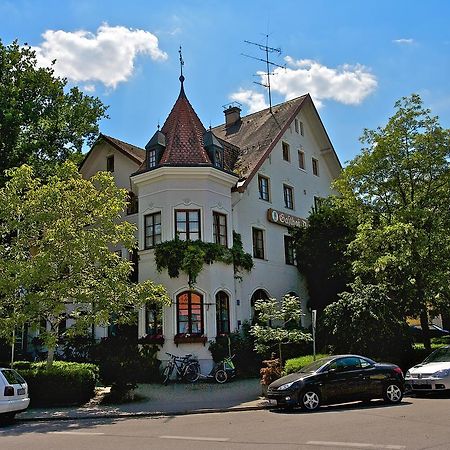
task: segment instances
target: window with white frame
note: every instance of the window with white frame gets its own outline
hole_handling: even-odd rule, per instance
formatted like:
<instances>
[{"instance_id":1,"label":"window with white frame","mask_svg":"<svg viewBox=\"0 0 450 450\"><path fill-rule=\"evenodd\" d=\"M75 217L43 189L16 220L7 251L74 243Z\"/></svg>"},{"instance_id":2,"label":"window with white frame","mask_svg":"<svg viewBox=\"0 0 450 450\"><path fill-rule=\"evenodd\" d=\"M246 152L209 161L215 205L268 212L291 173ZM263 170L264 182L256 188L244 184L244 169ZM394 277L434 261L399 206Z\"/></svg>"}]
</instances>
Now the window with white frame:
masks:
<instances>
[{"instance_id":1,"label":"window with white frame","mask_svg":"<svg viewBox=\"0 0 450 450\"><path fill-rule=\"evenodd\" d=\"M161 242L161 212L151 214L144 216L145 242L144 246L146 250L147 249L154 248L155 245Z\"/></svg>"},{"instance_id":2,"label":"window with white frame","mask_svg":"<svg viewBox=\"0 0 450 450\"><path fill-rule=\"evenodd\" d=\"M314 175L319 176L319 163L317 159L313 158L312 159L312 171Z\"/></svg>"},{"instance_id":3,"label":"window with white frame","mask_svg":"<svg viewBox=\"0 0 450 450\"><path fill-rule=\"evenodd\" d=\"M259 198L266 201L270 201L269 180L266 176L258 175L258 180Z\"/></svg>"},{"instance_id":4,"label":"window with white frame","mask_svg":"<svg viewBox=\"0 0 450 450\"><path fill-rule=\"evenodd\" d=\"M175 235L181 240L192 240L190 241L200 240L201 236L200 229L200 210L175 210Z\"/></svg>"},{"instance_id":5,"label":"window with white frame","mask_svg":"<svg viewBox=\"0 0 450 450\"><path fill-rule=\"evenodd\" d=\"M213 234L214 242L221 245L227 247L227 215L223 214L213 211Z\"/></svg>"},{"instance_id":6,"label":"window with white frame","mask_svg":"<svg viewBox=\"0 0 450 450\"><path fill-rule=\"evenodd\" d=\"M290 147L288 143L286 142L282 142L282 150L283 160L289 162L290 160Z\"/></svg>"},{"instance_id":7,"label":"window with white frame","mask_svg":"<svg viewBox=\"0 0 450 450\"><path fill-rule=\"evenodd\" d=\"M284 203L285 207L289 209L294 209L294 198L293 189L292 187L287 185L283 185Z\"/></svg>"},{"instance_id":8,"label":"window with white frame","mask_svg":"<svg viewBox=\"0 0 450 450\"><path fill-rule=\"evenodd\" d=\"M298 164L300 169L305 170L305 152L301 149L299 149L298 152Z\"/></svg>"},{"instance_id":9,"label":"window with white frame","mask_svg":"<svg viewBox=\"0 0 450 450\"><path fill-rule=\"evenodd\" d=\"M295 265L295 254L293 238L292 236L285 235L284 238L285 261L286 264L291 265Z\"/></svg>"},{"instance_id":10,"label":"window with white frame","mask_svg":"<svg viewBox=\"0 0 450 450\"><path fill-rule=\"evenodd\" d=\"M260 259L264 259L264 234L263 230L256 228L252 228L253 248L253 256L256 258Z\"/></svg>"}]
</instances>

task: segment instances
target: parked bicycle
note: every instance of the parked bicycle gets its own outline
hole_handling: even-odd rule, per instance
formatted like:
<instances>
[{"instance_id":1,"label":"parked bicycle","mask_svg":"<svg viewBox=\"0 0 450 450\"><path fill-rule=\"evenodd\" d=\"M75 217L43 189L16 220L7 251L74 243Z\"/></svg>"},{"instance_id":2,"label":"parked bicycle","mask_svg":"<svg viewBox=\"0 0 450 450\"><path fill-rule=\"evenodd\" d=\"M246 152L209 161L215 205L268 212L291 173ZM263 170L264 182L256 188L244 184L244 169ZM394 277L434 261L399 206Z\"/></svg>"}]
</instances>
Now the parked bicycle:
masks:
<instances>
[{"instance_id":1,"label":"parked bicycle","mask_svg":"<svg viewBox=\"0 0 450 450\"><path fill-rule=\"evenodd\" d=\"M171 377L174 370L175 370L177 379L188 382L193 383L199 379L200 373L200 366L198 360L193 357L191 353L184 356L179 356L166 352L166 353L170 358L164 370L163 375L163 384L167 385Z\"/></svg>"}]
</instances>

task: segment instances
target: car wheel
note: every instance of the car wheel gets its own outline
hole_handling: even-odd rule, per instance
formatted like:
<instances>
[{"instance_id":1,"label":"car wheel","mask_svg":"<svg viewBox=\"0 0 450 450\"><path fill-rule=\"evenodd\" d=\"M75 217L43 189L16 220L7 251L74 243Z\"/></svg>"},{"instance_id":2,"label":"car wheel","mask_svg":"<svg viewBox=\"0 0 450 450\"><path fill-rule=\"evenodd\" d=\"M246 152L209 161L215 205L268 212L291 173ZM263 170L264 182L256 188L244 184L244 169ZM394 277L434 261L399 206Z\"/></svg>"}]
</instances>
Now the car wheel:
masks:
<instances>
[{"instance_id":1,"label":"car wheel","mask_svg":"<svg viewBox=\"0 0 450 450\"><path fill-rule=\"evenodd\" d=\"M221 369L220 369L218 370L217 370L214 376L217 383L218 383L222 384L226 382L228 378L228 376L225 370Z\"/></svg>"},{"instance_id":2,"label":"car wheel","mask_svg":"<svg viewBox=\"0 0 450 450\"><path fill-rule=\"evenodd\" d=\"M314 411L318 409L320 405L321 401L319 393L316 390L312 389L305 389L300 395L300 400L299 402L301 407L309 411Z\"/></svg>"},{"instance_id":3,"label":"car wheel","mask_svg":"<svg viewBox=\"0 0 450 450\"><path fill-rule=\"evenodd\" d=\"M8 413L0 414L0 422L2 422L6 424L13 422L16 414L15 412L12 412Z\"/></svg>"},{"instance_id":4,"label":"car wheel","mask_svg":"<svg viewBox=\"0 0 450 450\"><path fill-rule=\"evenodd\" d=\"M400 386L396 383L388 383L385 387L383 393L383 397L386 402L391 404L395 404L400 402L402 400L403 396L403 392Z\"/></svg>"}]
</instances>

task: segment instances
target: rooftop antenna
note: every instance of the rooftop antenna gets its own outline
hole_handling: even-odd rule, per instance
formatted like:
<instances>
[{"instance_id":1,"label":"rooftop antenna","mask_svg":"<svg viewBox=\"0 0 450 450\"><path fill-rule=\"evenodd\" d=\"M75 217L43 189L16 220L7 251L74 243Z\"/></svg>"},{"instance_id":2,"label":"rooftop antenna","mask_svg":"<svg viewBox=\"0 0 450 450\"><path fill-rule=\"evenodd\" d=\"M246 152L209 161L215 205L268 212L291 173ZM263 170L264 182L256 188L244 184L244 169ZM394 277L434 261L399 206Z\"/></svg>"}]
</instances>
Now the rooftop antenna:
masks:
<instances>
[{"instance_id":1,"label":"rooftop antenna","mask_svg":"<svg viewBox=\"0 0 450 450\"><path fill-rule=\"evenodd\" d=\"M270 72L270 67L272 66L281 68L286 69L286 65L282 66L270 61L269 58L269 53L277 53L279 56L281 53L281 48L268 47L268 39L269 35L266 33L266 45L245 40L245 43L257 46L260 50L265 52L266 59L256 57L242 53L243 56L260 61L266 63L266 68L267 72L265 74L267 77L267 83L262 83L254 81L254 83L262 86L268 89L270 111L272 114L272 104L271 91L270 76L274 74Z\"/></svg>"}]
</instances>

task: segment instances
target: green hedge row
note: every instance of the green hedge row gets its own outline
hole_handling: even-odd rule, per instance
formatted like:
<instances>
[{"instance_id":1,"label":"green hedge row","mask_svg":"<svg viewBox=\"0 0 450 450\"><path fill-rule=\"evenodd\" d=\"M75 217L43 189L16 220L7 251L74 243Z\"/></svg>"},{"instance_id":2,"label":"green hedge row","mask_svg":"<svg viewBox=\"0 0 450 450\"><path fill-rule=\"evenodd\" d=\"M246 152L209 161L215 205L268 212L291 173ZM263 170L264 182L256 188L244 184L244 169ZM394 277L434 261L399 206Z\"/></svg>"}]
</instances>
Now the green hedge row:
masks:
<instances>
[{"instance_id":1,"label":"green hedge row","mask_svg":"<svg viewBox=\"0 0 450 450\"><path fill-rule=\"evenodd\" d=\"M93 364L55 361L50 369L46 369L46 362L33 362L19 361L14 364L14 368L26 379L29 389L29 395L32 406L48 406L79 405L85 403L95 395L95 387L99 377L99 371L97 366Z\"/></svg>"},{"instance_id":2,"label":"green hedge row","mask_svg":"<svg viewBox=\"0 0 450 450\"><path fill-rule=\"evenodd\" d=\"M289 359L286 362L284 368L284 374L288 374L293 373L298 371L302 368L314 361L313 355L306 355L300 357ZM328 356L330 356L326 354L316 354L316 360Z\"/></svg>"}]
</instances>

